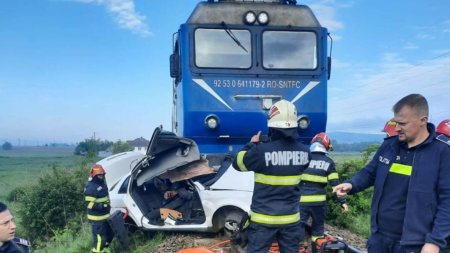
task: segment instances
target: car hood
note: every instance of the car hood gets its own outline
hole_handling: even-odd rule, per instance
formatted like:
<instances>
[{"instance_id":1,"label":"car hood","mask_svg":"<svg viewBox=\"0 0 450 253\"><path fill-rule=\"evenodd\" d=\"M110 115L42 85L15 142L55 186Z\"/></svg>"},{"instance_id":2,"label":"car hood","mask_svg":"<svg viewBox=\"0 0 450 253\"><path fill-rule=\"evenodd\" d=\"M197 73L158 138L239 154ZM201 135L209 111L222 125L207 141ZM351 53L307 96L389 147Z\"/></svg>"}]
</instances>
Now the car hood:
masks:
<instances>
[{"instance_id":1,"label":"car hood","mask_svg":"<svg viewBox=\"0 0 450 253\"><path fill-rule=\"evenodd\" d=\"M106 173L105 178L108 187L111 187L122 178L126 175L143 159L144 159L145 155L139 152L129 151L131 152L125 152L116 154L103 159L97 162L97 164L101 165L104 169Z\"/></svg>"},{"instance_id":2,"label":"car hood","mask_svg":"<svg viewBox=\"0 0 450 253\"><path fill-rule=\"evenodd\" d=\"M188 164L201 159L201 156L197 145L193 140L178 136L171 132L163 131L161 127L157 127L154 132L150 141L147 151L147 156L146 161L144 161L134 168L132 172L133 176L136 180L137 186L141 186L145 182L154 177L162 174L166 172Z\"/></svg>"}]
</instances>

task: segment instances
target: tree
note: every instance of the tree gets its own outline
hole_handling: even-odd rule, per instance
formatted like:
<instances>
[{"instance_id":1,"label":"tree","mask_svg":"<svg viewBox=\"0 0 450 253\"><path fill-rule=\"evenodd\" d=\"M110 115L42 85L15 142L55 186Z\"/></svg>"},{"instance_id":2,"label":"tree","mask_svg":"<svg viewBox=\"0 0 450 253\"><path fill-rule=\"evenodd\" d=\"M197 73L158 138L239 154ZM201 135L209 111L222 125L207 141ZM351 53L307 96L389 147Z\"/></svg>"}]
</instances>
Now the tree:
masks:
<instances>
[{"instance_id":1,"label":"tree","mask_svg":"<svg viewBox=\"0 0 450 253\"><path fill-rule=\"evenodd\" d=\"M85 141L81 142L76 146L74 154L78 155L87 154L93 153L91 154L96 154L100 151L104 151L108 149L113 143L109 141L105 140L106 141L101 141L100 139L96 139L90 138L92 139L85 139Z\"/></svg>"},{"instance_id":2,"label":"tree","mask_svg":"<svg viewBox=\"0 0 450 253\"><path fill-rule=\"evenodd\" d=\"M123 142L120 140L119 140L113 144L112 150L113 154L121 153L122 152L131 151L133 149L131 145L127 142Z\"/></svg>"},{"instance_id":3,"label":"tree","mask_svg":"<svg viewBox=\"0 0 450 253\"><path fill-rule=\"evenodd\" d=\"M13 147L11 143L9 142L4 142L3 146L2 144L2 149L5 150L12 150Z\"/></svg>"}]
</instances>

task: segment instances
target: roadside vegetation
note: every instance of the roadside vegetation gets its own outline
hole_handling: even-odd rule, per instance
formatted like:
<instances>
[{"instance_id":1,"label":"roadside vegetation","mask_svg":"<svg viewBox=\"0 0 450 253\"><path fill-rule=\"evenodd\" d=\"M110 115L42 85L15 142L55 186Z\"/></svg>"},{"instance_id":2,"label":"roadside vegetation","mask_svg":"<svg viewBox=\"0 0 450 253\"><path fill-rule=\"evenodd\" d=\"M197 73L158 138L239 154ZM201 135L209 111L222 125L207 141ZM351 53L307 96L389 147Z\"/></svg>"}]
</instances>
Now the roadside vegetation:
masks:
<instances>
[{"instance_id":1,"label":"roadside vegetation","mask_svg":"<svg viewBox=\"0 0 450 253\"><path fill-rule=\"evenodd\" d=\"M130 143L128 142L119 140L115 142L110 141L91 138L90 139L86 139L78 144L75 148L74 154L77 155L86 155L90 153L92 153L96 154L101 151L106 151L110 150L112 154L114 154L122 152L130 151L133 149Z\"/></svg>"},{"instance_id":2,"label":"roadside vegetation","mask_svg":"<svg viewBox=\"0 0 450 253\"><path fill-rule=\"evenodd\" d=\"M85 156L74 156L72 151L72 155L62 154L54 156L25 156L0 154L0 200L9 203L19 225L17 234L32 241L33 245L33 252L44 253L70 253L89 252L92 244L90 227L85 218L84 209L83 191L91 165L100 159L90 152ZM330 193L329 200L328 223L351 230L363 236L368 236L370 226L369 217L372 191L368 190L364 192L348 198L350 213L346 215L341 214L339 203L335 202ZM337 163L337 169L342 180L349 178L362 168L370 158L377 145L366 148L362 154L348 154L330 153ZM166 233L145 233L141 231L134 231L130 236L130 252L152 252L161 243L172 235ZM110 249L112 253L123 252L115 239Z\"/></svg>"}]
</instances>

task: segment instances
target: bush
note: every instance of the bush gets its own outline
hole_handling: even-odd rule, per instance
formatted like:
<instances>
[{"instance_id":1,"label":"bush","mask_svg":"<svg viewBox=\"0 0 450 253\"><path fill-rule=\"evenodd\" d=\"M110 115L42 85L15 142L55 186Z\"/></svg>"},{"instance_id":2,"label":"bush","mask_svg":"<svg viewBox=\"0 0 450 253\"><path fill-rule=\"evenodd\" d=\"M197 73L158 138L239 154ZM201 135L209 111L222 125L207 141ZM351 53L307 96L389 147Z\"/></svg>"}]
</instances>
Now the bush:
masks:
<instances>
[{"instance_id":1,"label":"bush","mask_svg":"<svg viewBox=\"0 0 450 253\"><path fill-rule=\"evenodd\" d=\"M11 143L9 142L4 142L2 146L2 149L5 150L12 150L13 147Z\"/></svg>"},{"instance_id":2,"label":"bush","mask_svg":"<svg viewBox=\"0 0 450 253\"><path fill-rule=\"evenodd\" d=\"M126 142L121 142L123 141L119 140L113 144L112 149L113 154L122 153L120 152L125 152L133 150L133 148L130 143Z\"/></svg>"},{"instance_id":3,"label":"bush","mask_svg":"<svg viewBox=\"0 0 450 253\"><path fill-rule=\"evenodd\" d=\"M334 199L331 188L330 186L327 192L328 206L327 219L331 224L350 229L364 236L368 236L370 229L370 215L371 201L373 192L373 188L370 188L364 191L354 195L349 195L347 198L347 203L349 207L349 212L346 214L342 214L340 204ZM350 178L358 172L362 168L369 159L369 157L375 147L371 146L363 152L361 160L349 160L337 165L337 169L341 181L344 181Z\"/></svg>"},{"instance_id":4,"label":"bush","mask_svg":"<svg viewBox=\"0 0 450 253\"><path fill-rule=\"evenodd\" d=\"M74 170L60 169L53 165L51 171L45 173L39 178L38 183L21 189L14 190L12 194L17 200L21 206L18 212L22 226L25 232L24 237L29 239L34 242L45 242L45 239L54 236L72 221L73 224L79 224L84 216L85 205L84 201L83 192L89 169L87 165L88 160L86 159L79 168Z\"/></svg>"},{"instance_id":5,"label":"bush","mask_svg":"<svg viewBox=\"0 0 450 253\"><path fill-rule=\"evenodd\" d=\"M18 200L19 199L23 199L25 196L27 187L25 186L19 186L10 191L6 198L8 202L14 202Z\"/></svg>"}]
</instances>

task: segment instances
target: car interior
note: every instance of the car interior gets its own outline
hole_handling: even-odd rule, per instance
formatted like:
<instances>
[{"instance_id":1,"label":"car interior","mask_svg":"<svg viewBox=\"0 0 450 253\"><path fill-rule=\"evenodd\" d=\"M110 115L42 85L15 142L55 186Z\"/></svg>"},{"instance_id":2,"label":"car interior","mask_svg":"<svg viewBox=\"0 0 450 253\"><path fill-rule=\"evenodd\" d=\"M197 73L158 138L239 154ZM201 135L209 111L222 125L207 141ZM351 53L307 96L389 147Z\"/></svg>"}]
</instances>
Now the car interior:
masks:
<instances>
[{"instance_id":1,"label":"car interior","mask_svg":"<svg viewBox=\"0 0 450 253\"><path fill-rule=\"evenodd\" d=\"M187 224L200 224L204 223L206 218L198 192L196 190L194 182L199 182L207 189L223 175L230 166L232 162L232 157L221 154L215 155L201 156L201 159L189 163L173 169L166 170L162 173L147 180L140 184L139 175L132 183L130 190L131 195L143 214L148 219L150 224L162 226L168 221L161 218L168 215L163 213L163 209L174 210L181 213L181 217L176 217L172 211L171 215L174 222L170 224L178 225ZM164 198L164 192L169 190L178 191L179 194L169 200ZM146 168L145 162L140 170L144 171ZM186 198L184 195L191 196Z\"/></svg>"}]
</instances>

